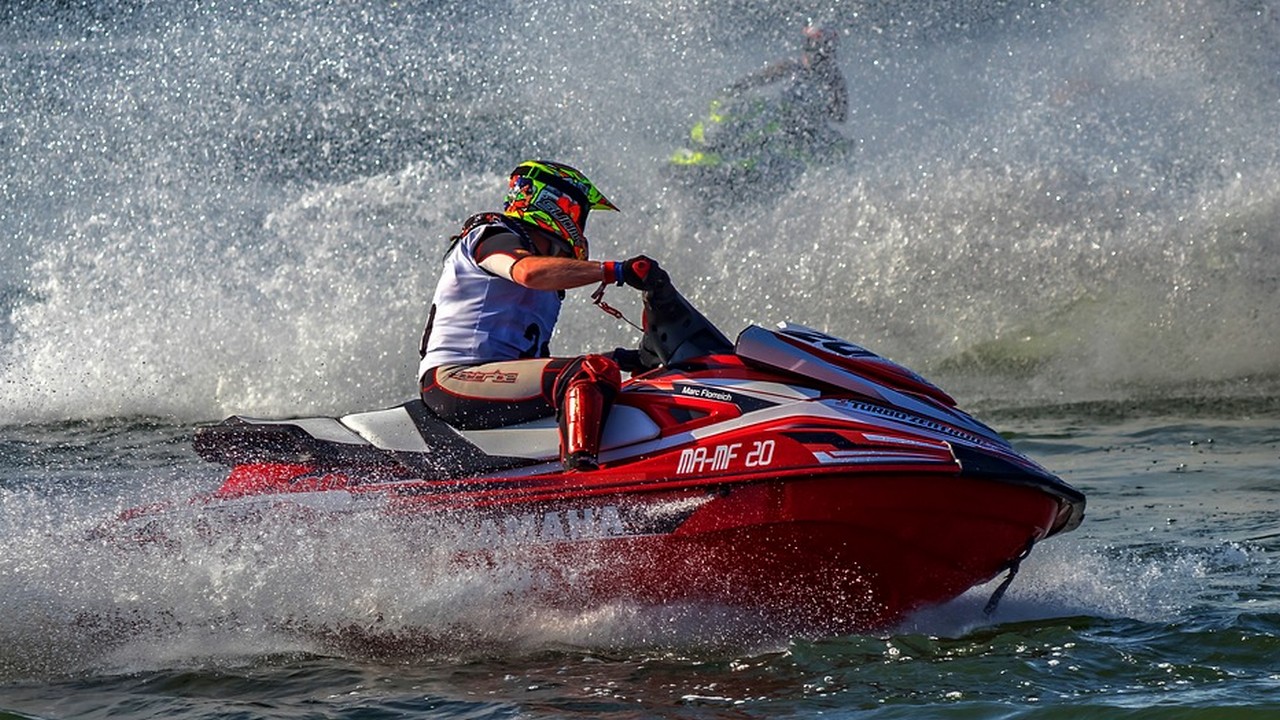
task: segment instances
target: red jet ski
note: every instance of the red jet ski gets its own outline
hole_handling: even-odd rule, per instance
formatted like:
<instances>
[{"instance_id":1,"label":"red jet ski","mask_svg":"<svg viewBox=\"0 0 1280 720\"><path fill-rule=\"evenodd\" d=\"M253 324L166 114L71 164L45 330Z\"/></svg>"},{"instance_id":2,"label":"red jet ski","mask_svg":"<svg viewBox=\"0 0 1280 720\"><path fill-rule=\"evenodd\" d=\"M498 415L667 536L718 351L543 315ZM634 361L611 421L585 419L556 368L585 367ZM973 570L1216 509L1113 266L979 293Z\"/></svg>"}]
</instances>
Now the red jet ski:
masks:
<instances>
[{"instance_id":1,"label":"red jet ski","mask_svg":"<svg viewBox=\"0 0 1280 720\"><path fill-rule=\"evenodd\" d=\"M913 372L853 343L799 325L749 326L731 343L658 272L645 292L645 327L639 355L653 368L626 381L604 427L598 471L566 473L560 468L555 418L496 429L460 431L446 424L416 399L392 408L343 416L272 420L235 417L197 430L193 446L203 458L230 466L229 478L212 495L193 501L199 507L264 512L309 508L310 517L356 509L423 521L442 541L457 545L459 558L519 557L545 584L545 597L579 608L617 601L644 604L691 603L736 608L798 632L862 632L891 625L915 609L949 600L1007 570L1010 576L1035 543L1082 523L1085 496L1018 452L990 428L961 411L950 396ZM162 508L127 512L122 524L137 537L153 532Z\"/></svg>"}]
</instances>

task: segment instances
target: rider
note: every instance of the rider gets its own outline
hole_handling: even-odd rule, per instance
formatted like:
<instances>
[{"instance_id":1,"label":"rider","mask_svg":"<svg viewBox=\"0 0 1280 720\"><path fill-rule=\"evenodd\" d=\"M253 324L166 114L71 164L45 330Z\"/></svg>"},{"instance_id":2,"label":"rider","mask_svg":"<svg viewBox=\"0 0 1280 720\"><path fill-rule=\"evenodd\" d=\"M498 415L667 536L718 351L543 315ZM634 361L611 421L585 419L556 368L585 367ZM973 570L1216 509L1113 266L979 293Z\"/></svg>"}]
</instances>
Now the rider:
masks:
<instances>
[{"instance_id":1,"label":"rider","mask_svg":"<svg viewBox=\"0 0 1280 720\"><path fill-rule=\"evenodd\" d=\"M836 30L814 25L804 27L803 52L797 57L784 58L729 85L712 103L708 117L694 126L690 133L690 147L678 153L672 160L679 165L753 165L762 156L788 156L807 159L815 153L839 148L844 138L830 125L844 123L848 116L848 90L836 56L839 36ZM766 97L765 88L771 88L775 93Z\"/></svg>"},{"instance_id":2,"label":"rider","mask_svg":"<svg viewBox=\"0 0 1280 720\"><path fill-rule=\"evenodd\" d=\"M646 272L657 264L641 255L625 261L588 261L588 242L583 234L589 210L618 210L581 172L560 163L526 160L512 171L502 213L488 212L469 217L447 252L421 343L420 385L423 402L444 420L461 429L491 428L558 414L561 459L566 470L589 470L598 467L599 438L604 419L621 385L620 367L613 357L597 353L573 357L550 357L549 342L566 290L601 282L642 288Z\"/></svg>"}]
</instances>

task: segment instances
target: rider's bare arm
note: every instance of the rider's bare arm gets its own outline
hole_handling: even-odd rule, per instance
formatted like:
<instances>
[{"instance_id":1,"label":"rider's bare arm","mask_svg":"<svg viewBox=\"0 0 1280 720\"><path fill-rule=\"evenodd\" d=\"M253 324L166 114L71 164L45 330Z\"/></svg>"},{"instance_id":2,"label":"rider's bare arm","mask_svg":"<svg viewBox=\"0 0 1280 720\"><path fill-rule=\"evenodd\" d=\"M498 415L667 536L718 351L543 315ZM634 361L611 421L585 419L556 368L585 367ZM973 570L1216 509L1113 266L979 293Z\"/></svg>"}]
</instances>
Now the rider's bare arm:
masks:
<instances>
[{"instance_id":1,"label":"rider's bare arm","mask_svg":"<svg viewBox=\"0 0 1280 720\"><path fill-rule=\"evenodd\" d=\"M603 271L601 262L578 260L574 258L533 254L513 235L502 233L483 240L476 249L477 263L488 272L524 286L540 290L564 290L601 282Z\"/></svg>"},{"instance_id":2,"label":"rider's bare arm","mask_svg":"<svg viewBox=\"0 0 1280 720\"><path fill-rule=\"evenodd\" d=\"M574 288L601 282L603 274L602 263L562 257L547 257L530 255L519 259L510 267L511 278L514 282L534 289L547 290L560 290Z\"/></svg>"}]
</instances>

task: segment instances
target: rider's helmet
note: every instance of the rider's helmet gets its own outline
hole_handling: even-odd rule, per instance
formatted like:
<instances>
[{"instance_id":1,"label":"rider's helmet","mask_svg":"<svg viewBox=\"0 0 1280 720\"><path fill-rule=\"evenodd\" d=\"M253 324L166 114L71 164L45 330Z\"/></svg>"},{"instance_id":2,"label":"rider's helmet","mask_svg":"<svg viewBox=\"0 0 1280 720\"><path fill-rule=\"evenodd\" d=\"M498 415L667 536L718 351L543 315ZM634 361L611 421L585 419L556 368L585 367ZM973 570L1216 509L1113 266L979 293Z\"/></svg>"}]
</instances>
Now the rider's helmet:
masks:
<instances>
[{"instance_id":1,"label":"rider's helmet","mask_svg":"<svg viewBox=\"0 0 1280 720\"><path fill-rule=\"evenodd\" d=\"M575 257L584 260L589 257L589 245L583 233L589 211L593 209L618 210L615 206L601 194L586 176L572 167L549 161L526 161L517 166L512 173L508 192L505 197L503 213L546 230L564 241L571 247Z\"/></svg>"},{"instance_id":2,"label":"rider's helmet","mask_svg":"<svg viewBox=\"0 0 1280 720\"><path fill-rule=\"evenodd\" d=\"M812 23L804 27L804 53L814 60L820 61L834 59L839 36L838 31L824 25Z\"/></svg>"}]
</instances>

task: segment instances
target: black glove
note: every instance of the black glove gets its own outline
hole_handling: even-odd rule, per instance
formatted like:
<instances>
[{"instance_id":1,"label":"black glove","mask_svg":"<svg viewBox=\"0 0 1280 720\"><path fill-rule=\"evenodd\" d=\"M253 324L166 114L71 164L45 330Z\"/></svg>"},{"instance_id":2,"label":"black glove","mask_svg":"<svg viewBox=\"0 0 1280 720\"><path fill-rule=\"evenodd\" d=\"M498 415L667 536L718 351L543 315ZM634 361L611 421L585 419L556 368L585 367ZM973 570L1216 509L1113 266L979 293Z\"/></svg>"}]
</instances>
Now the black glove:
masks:
<instances>
[{"instance_id":1,"label":"black glove","mask_svg":"<svg viewBox=\"0 0 1280 720\"><path fill-rule=\"evenodd\" d=\"M623 262L622 271L624 283L639 290L651 290L655 282L663 282L667 277L666 272L660 268L657 262L643 255L639 255Z\"/></svg>"},{"instance_id":2,"label":"black glove","mask_svg":"<svg viewBox=\"0 0 1280 720\"><path fill-rule=\"evenodd\" d=\"M620 347L611 352L612 358L623 372L634 374L648 370L641 360L641 356L639 351Z\"/></svg>"}]
</instances>

